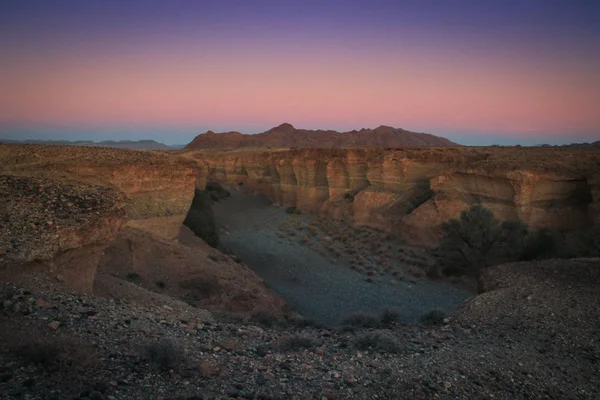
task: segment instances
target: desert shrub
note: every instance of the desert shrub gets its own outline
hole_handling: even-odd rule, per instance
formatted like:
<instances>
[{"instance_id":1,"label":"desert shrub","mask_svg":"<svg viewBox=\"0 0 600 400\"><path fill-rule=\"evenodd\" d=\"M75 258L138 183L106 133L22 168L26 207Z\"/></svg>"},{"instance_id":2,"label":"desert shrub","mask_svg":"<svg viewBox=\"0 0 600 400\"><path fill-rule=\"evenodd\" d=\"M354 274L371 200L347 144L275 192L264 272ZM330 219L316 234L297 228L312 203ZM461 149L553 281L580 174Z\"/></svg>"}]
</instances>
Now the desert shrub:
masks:
<instances>
[{"instance_id":1,"label":"desert shrub","mask_svg":"<svg viewBox=\"0 0 600 400\"><path fill-rule=\"evenodd\" d=\"M317 343L315 339L306 336L298 335L294 335L284 339L280 342L279 347L280 351L287 352L291 352L303 349L308 349L316 347Z\"/></svg>"},{"instance_id":2,"label":"desert shrub","mask_svg":"<svg viewBox=\"0 0 600 400\"><path fill-rule=\"evenodd\" d=\"M341 321L341 326L347 329L356 328L377 328L380 324L380 320L376 317L372 315L364 313L357 313L348 316Z\"/></svg>"},{"instance_id":3,"label":"desert shrub","mask_svg":"<svg viewBox=\"0 0 600 400\"><path fill-rule=\"evenodd\" d=\"M399 321L400 314L397 310L390 308L386 308L380 313L379 318L381 324L386 325L391 325Z\"/></svg>"},{"instance_id":4,"label":"desert shrub","mask_svg":"<svg viewBox=\"0 0 600 400\"><path fill-rule=\"evenodd\" d=\"M155 282L156 286L160 289L164 289L168 286L167 285L164 281L159 281Z\"/></svg>"},{"instance_id":5,"label":"desert shrub","mask_svg":"<svg viewBox=\"0 0 600 400\"><path fill-rule=\"evenodd\" d=\"M578 257L600 257L600 226L595 226L587 230L579 232L573 234L570 240L567 241L564 252L563 251L564 256L571 258Z\"/></svg>"},{"instance_id":6,"label":"desert shrub","mask_svg":"<svg viewBox=\"0 0 600 400\"><path fill-rule=\"evenodd\" d=\"M260 312L255 314L251 316L250 321L256 323L257 323L266 327L272 327L278 323L279 322L278 318L272 315Z\"/></svg>"},{"instance_id":7,"label":"desert shrub","mask_svg":"<svg viewBox=\"0 0 600 400\"><path fill-rule=\"evenodd\" d=\"M182 349L169 340L159 340L147 343L142 349L143 354L143 358L147 360L159 368L166 371L176 369L184 363L185 359L185 355Z\"/></svg>"},{"instance_id":8,"label":"desert shrub","mask_svg":"<svg viewBox=\"0 0 600 400\"><path fill-rule=\"evenodd\" d=\"M357 337L354 343L355 348L362 351L371 350L379 351L389 353L397 353L401 352L402 348L398 341L392 335L382 332L368 332Z\"/></svg>"},{"instance_id":9,"label":"desert shrub","mask_svg":"<svg viewBox=\"0 0 600 400\"><path fill-rule=\"evenodd\" d=\"M317 328L323 328L322 324L311 319L303 317L292 317L287 320L288 324L298 328L310 328L308 327Z\"/></svg>"},{"instance_id":10,"label":"desert shrub","mask_svg":"<svg viewBox=\"0 0 600 400\"><path fill-rule=\"evenodd\" d=\"M523 260L546 259L559 257L561 253L561 247L563 247L563 238L559 232L547 228L543 228L529 235L522 257Z\"/></svg>"},{"instance_id":11,"label":"desert shrub","mask_svg":"<svg viewBox=\"0 0 600 400\"><path fill-rule=\"evenodd\" d=\"M15 348L14 351L18 356L32 363L49 369L58 368L66 368L71 369L84 368L95 364L98 360L97 354L92 348L74 340L66 339L57 339L53 338L39 341L29 342Z\"/></svg>"},{"instance_id":12,"label":"desert shrub","mask_svg":"<svg viewBox=\"0 0 600 400\"><path fill-rule=\"evenodd\" d=\"M193 291L194 296L201 298L209 298L215 295L221 291L222 288L216 276L207 276L209 275L192 278L181 282L180 281L179 286L183 289L185 289Z\"/></svg>"},{"instance_id":13,"label":"desert shrub","mask_svg":"<svg viewBox=\"0 0 600 400\"><path fill-rule=\"evenodd\" d=\"M349 193L345 193L343 197L346 202L350 203L354 201L355 196L353 194Z\"/></svg>"},{"instance_id":14,"label":"desert shrub","mask_svg":"<svg viewBox=\"0 0 600 400\"><path fill-rule=\"evenodd\" d=\"M208 192L196 189L194 198L190 209L184 221L184 225L194 232L196 236L200 237L208 244L213 247L217 247L219 243L218 233L216 227L214 215L212 208L212 201Z\"/></svg>"},{"instance_id":15,"label":"desert shrub","mask_svg":"<svg viewBox=\"0 0 600 400\"><path fill-rule=\"evenodd\" d=\"M424 324L429 325L434 325L441 324L443 323L446 316L444 312L442 310L437 309L430 311L422 316L420 321Z\"/></svg>"},{"instance_id":16,"label":"desert shrub","mask_svg":"<svg viewBox=\"0 0 600 400\"><path fill-rule=\"evenodd\" d=\"M461 213L460 219L455 219L442 223L441 227L444 235L436 251L439 258L447 273L477 275L482 268L490 265L492 250L495 246L502 253L497 255L504 259L519 258L523 250L528 227L520 221L506 221L502 223L494 217L494 213L480 205L477 205Z\"/></svg>"},{"instance_id":17,"label":"desert shrub","mask_svg":"<svg viewBox=\"0 0 600 400\"><path fill-rule=\"evenodd\" d=\"M289 214L295 214L297 215L301 214L301 211L299 210L294 206L290 206L286 208L286 213Z\"/></svg>"},{"instance_id":18,"label":"desert shrub","mask_svg":"<svg viewBox=\"0 0 600 400\"><path fill-rule=\"evenodd\" d=\"M138 273L132 272L133 273L128 273L126 276L127 280L131 282L139 282L141 281L141 277Z\"/></svg>"}]
</instances>

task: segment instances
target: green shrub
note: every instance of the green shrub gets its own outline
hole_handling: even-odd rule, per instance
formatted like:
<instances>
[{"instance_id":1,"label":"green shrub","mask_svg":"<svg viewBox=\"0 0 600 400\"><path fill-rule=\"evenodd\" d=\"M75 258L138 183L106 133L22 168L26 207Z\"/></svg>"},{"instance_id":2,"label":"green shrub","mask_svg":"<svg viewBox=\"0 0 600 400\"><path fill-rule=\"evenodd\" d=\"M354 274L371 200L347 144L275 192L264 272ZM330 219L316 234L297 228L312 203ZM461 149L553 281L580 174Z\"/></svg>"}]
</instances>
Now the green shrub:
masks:
<instances>
[{"instance_id":1,"label":"green shrub","mask_svg":"<svg viewBox=\"0 0 600 400\"><path fill-rule=\"evenodd\" d=\"M541 259L558 258L561 254L564 240L560 233L556 231L547 228L543 228L529 235L523 254L522 259L527 260Z\"/></svg>"},{"instance_id":2,"label":"green shrub","mask_svg":"<svg viewBox=\"0 0 600 400\"><path fill-rule=\"evenodd\" d=\"M345 193L343 198L344 198L345 201L349 203L353 202L355 197L353 194L349 193Z\"/></svg>"},{"instance_id":3,"label":"green shrub","mask_svg":"<svg viewBox=\"0 0 600 400\"><path fill-rule=\"evenodd\" d=\"M436 251L442 265L446 267L446 272L453 274L467 274L476 276L481 269L489 265L492 261L493 249L498 250L500 254L494 254L504 260L519 259L525 246L525 237L527 233L527 225L519 221L506 221L502 223L494 217L494 213L480 205L477 205L461 213L460 219L455 219L442 223L441 227L444 235Z\"/></svg>"}]
</instances>

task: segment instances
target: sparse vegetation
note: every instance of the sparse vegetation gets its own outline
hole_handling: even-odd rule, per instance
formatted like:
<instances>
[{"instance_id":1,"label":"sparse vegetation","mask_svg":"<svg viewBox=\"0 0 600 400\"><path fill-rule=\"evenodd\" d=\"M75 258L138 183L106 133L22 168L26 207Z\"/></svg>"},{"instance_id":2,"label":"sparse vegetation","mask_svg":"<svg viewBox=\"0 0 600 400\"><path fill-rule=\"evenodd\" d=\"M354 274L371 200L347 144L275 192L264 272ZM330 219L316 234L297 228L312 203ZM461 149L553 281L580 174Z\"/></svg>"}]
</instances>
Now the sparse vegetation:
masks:
<instances>
[{"instance_id":1,"label":"sparse vegetation","mask_svg":"<svg viewBox=\"0 0 600 400\"><path fill-rule=\"evenodd\" d=\"M180 282L179 285L182 289L192 290L194 296L201 299L205 298L209 298L221 291L221 286L218 280L215 276L200 276Z\"/></svg>"},{"instance_id":2,"label":"sparse vegetation","mask_svg":"<svg viewBox=\"0 0 600 400\"><path fill-rule=\"evenodd\" d=\"M421 317L421 321L423 324L430 325L438 325L443 323L446 316L446 315L442 310L436 309L425 314Z\"/></svg>"},{"instance_id":3,"label":"sparse vegetation","mask_svg":"<svg viewBox=\"0 0 600 400\"><path fill-rule=\"evenodd\" d=\"M385 308L380 314L379 318L380 322L384 325L392 325L398 321L400 317L400 315L398 311L394 309L390 308Z\"/></svg>"},{"instance_id":4,"label":"sparse vegetation","mask_svg":"<svg viewBox=\"0 0 600 400\"><path fill-rule=\"evenodd\" d=\"M131 282L137 283L141 281L141 277L138 273L132 272L133 273L129 273L126 275L126 279Z\"/></svg>"},{"instance_id":5,"label":"sparse vegetation","mask_svg":"<svg viewBox=\"0 0 600 400\"><path fill-rule=\"evenodd\" d=\"M501 254L494 254L504 259L514 259L520 257L524 247L527 230L526 225L519 221L506 221L502 223L494 217L494 213L480 205L477 205L461 213L460 219L455 219L442 223L441 227L444 235L437 249L438 256L447 273L460 275L465 274L476 276L481 269L491 264L492 258L492 250L499 244L496 248Z\"/></svg>"},{"instance_id":6,"label":"sparse vegetation","mask_svg":"<svg viewBox=\"0 0 600 400\"><path fill-rule=\"evenodd\" d=\"M280 342L279 347L280 351L285 352L290 352L297 351L303 349L310 349L316 347L317 343L315 339L306 336L298 335L293 335L284 339Z\"/></svg>"},{"instance_id":7,"label":"sparse vegetation","mask_svg":"<svg viewBox=\"0 0 600 400\"><path fill-rule=\"evenodd\" d=\"M161 288L161 290L166 288L167 286L167 284L163 281L159 281L155 282L155 284L160 290Z\"/></svg>"},{"instance_id":8,"label":"sparse vegetation","mask_svg":"<svg viewBox=\"0 0 600 400\"><path fill-rule=\"evenodd\" d=\"M345 318L341 321L341 325L346 329L359 328L377 328L380 324L380 320L376 317L372 315L364 313L357 313L349 316Z\"/></svg>"},{"instance_id":9,"label":"sparse vegetation","mask_svg":"<svg viewBox=\"0 0 600 400\"><path fill-rule=\"evenodd\" d=\"M389 353L397 353L401 352L402 348L398 341L391 334L377 331L375 332L368 332L357 337L354 344L357 349L364 351L371 350Z\"/></svg>"},{"instance_id":10,"label":"sparse vegetation","mask_svg":"<svg viewBox=\"0 0 600 400\"><path fill-rule=\"evenodd\" d=\"M181 366L185 360L185 354L182 349L169 340L160 340L147 343L143 348L143 358L149 361L159 368L165 371L174 370Z\"/></svg>"},{"instance_id":11,"label":"sparse vegetation","mask_svg":"<svg viewBox=\"0 0 600 400\"><path fill-rule=\"evenodd\" d=\"M84 368L95 364L98 360L96 352L91 348L77 341L66 339L51 338L38 341L30 342L17 347L13 350L17 355L29 361L34 364L50 369L61 368L67 368L71 369Z\"/></svg>"},{"instance_id":12,"label":"sparse vegetation","mask_svg":"<svg viewBox=\"0 0 600 400\"><path fill-rule=\"evenodd\" d=\"M349 203L353 202L355 197L352 193L345 193L343 198L344 198L345 201Z\"/></svg>"}]
</instances>

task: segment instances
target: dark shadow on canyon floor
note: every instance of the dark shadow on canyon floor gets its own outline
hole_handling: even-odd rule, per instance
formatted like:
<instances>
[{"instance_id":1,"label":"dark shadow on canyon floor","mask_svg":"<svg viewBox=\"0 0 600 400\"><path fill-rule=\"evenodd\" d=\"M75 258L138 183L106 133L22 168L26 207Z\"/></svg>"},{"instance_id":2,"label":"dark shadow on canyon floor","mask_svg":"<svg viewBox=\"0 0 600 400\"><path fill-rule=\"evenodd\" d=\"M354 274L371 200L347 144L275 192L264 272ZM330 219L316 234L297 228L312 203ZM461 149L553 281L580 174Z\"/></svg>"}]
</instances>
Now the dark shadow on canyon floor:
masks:
<instances>
[{"instance_id":1,"label":"dark shadow on canyon floor","mask_svg":"<svg viewBox=\"0 0 600 400\"><path fill-rule=\"evenodd\" d=\"M278 226L289 217L285 207L274 206L264 197L234 190L231 197L213 205L222 247L237 255L296 311L306 317L328 325L336 325L344 318L357 312L378 313L386 308L394 308L399 312L401 321L409 323L416 322L426 313L434 309L451 311L473 294L449 284L421 280L414 282L368 282L362 274L350 268L348 260L335 261L296 240L282 240Z\"/></svg>"}]
</instances>

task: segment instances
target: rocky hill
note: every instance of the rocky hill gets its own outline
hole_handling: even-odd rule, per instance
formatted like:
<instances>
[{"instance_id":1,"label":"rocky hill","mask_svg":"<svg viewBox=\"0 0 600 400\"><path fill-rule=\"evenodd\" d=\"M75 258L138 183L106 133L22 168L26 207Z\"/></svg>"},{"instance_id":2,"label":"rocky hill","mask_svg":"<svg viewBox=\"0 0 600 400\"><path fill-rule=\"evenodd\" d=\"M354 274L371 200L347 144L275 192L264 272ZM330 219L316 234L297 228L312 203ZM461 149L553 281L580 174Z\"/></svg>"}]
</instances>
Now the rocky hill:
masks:
<instances>
[{"instance_id":1,"label":"rocky hill","mask_svg":"<svg viewBox=\"0 0 600 400\"><path fill-rule=\"evenodd\" d=\"M428 134L412 132L387 126L383 126L373 129L364 129L340 133L335 131L295 129L290 123L284 123L265 132L249 135L245 135L238 132L215 133L211 131L199 135L185 147L185 150L219 149L256 148L290 148L294 147L321 148L337 148L400 147L446 147L459 145L444 138Z\"/></svg>"},{"instance_id":2,"label":"rocky hill","mask_svg":"<svg viewBox=\"0 0 600 400\"><path fill-rule=\"evenodd\" d=\"M600 154L593 149L545 148L461 148L382 149L327 149L207 151L190 152L185 155L198 163L200 172L197 184L202 187L208 179L261 192L276 203L336 218L348 219L356 223L377 226L402 235L407 241L417 244L433 244L439 239L441 222L454 218L473 204L483 204L503 220L519 218L535 228L579 229L600 223Z\"/></svg>"}]
</instances>

